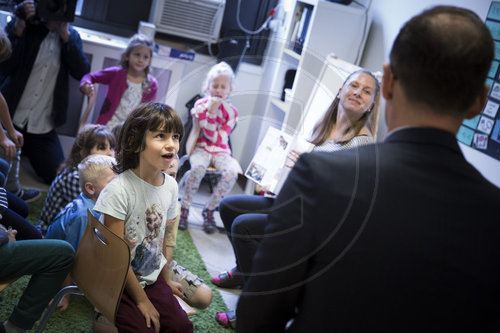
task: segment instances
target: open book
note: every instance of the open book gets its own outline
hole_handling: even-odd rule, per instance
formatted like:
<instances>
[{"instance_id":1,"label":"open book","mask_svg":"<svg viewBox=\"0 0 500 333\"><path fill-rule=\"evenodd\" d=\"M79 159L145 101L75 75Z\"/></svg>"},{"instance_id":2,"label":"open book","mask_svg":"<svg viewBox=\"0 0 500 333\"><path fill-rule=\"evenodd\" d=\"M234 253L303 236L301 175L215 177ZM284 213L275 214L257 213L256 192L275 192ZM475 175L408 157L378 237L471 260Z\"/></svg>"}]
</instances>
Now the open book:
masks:
<instances>
[{"instance_id":1,"label":"open book","mask_svg":"<svg viewBox=\"0 0 500 333\"><path fill-rule=\"evenodd\" d=\"M293 136L270 126L264 137L246 171L245 176L260 185L267 190L273 193L278 194L291 169L286 165L291 165L292 161L287 161L287 156L290 150L296 150L302 153L311 151L314 145L310 143L300 136Z\"/></svg>"}]
</instances>

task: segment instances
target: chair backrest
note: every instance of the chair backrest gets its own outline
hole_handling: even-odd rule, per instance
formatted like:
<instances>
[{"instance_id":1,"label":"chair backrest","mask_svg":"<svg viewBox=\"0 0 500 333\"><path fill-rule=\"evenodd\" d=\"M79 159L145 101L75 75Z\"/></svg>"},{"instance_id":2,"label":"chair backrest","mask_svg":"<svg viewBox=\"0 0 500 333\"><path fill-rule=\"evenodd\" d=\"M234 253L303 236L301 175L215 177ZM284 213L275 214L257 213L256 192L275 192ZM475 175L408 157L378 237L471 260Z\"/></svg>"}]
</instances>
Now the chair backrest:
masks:
<instances>
[{"instance_id":1,"label":"chair backrest","mask_svg":"<svg viewBox=\"0 0 500 333\"><path fill-rule=\"evenodd\" d=\"M109 320L114 324L118 306L123 292L130 263L130 249L123 239L115 234L101 223L88 210L88 218L86 230L79 245L75 258L74 265L71 273L71 277L88 300Z\"/></svg>"}]
</instances>

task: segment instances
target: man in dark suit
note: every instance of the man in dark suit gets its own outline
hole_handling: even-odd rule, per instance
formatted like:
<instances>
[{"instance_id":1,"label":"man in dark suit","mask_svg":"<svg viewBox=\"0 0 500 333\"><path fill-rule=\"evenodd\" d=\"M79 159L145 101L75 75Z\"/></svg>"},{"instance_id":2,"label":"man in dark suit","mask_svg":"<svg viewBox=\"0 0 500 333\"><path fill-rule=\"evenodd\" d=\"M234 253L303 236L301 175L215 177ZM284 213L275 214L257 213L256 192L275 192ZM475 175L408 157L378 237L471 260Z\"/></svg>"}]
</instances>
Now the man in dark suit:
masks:
<instances>
[{"instance_id":1,"label":"man in dark suit","mask_svg":"<svg viewBox=\"0 0 500 333\"><path fill-rule=\"evenodd\" d=\"M383 95L386 100L386 118L389 134L383 143L341 152L304 154L291 172L270 214L266 234L254 259L252 276L247 281L237 307L239 332L438 332L500 332L500 224L498 220L499 189L490 183L464 159L455 138L462 119L474 117L482 111L489 89L485 82L493 56L493 41L487 28L475 13L455 7L435 7L415 17L405 24L395 41L390 56L390 64L384 64Z\"/></svg>"}]
</instances>

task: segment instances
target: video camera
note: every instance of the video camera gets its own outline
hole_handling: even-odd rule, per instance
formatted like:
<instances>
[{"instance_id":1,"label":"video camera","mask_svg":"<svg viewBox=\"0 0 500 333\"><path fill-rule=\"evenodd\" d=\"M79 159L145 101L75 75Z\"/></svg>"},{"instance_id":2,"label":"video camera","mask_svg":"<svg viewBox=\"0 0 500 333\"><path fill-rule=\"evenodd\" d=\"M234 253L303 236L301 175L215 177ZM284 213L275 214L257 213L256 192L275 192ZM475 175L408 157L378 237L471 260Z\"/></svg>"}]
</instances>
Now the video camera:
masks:
<instances>
[{"instance_id":1,"label":"video camera","mask_svg":"<svg viewBox=\"0 0 500 333\"><path fill-rule=\"evenodd\" d=\"M33 18L33 22L46 22L50 20L55 21L68 22L72 22L74 19L74 14L76 6L76 0L34 0L36 11L35 17ZM22 1L14 7L14 14L18 17L25 20L26 16Z\"/></svg>"}]
</instances>

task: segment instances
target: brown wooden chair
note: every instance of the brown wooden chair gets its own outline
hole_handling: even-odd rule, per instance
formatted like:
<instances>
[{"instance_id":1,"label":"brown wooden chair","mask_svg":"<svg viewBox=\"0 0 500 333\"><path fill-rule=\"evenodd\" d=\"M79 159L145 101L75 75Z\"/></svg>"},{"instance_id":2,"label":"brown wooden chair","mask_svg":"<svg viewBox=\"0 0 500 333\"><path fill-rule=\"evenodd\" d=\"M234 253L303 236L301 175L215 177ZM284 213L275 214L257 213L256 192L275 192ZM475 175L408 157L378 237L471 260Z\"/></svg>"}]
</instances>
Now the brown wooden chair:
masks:
<instances>
[{"instance_id":1,"label":"brown wooden chair","mask_svg":"<svg viewBox=\"0 0 500 333\"><path fill-rule=\"evenodd\" d=\"M65 295L70 294L84 295L106 318L114 324L118 307L125 285L127 274L130 264L130 249L123 239L115 234L101 223L88 211L87 227L77 250L71 276L75 284L61 289L56 296L41 320L36 332L42 332L54 310Z\"/></svg>"}]
</instances>

